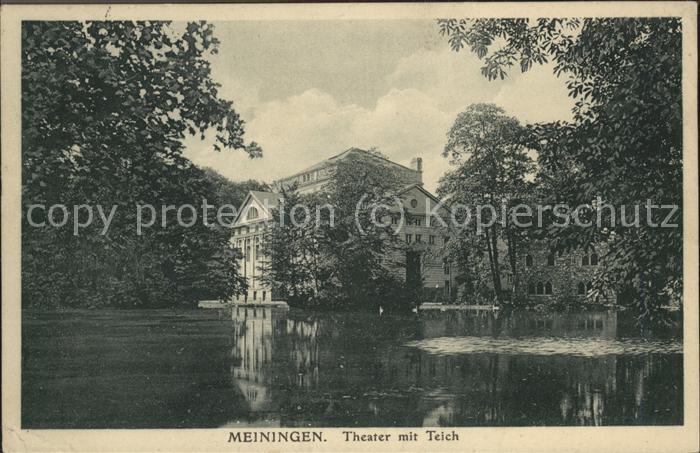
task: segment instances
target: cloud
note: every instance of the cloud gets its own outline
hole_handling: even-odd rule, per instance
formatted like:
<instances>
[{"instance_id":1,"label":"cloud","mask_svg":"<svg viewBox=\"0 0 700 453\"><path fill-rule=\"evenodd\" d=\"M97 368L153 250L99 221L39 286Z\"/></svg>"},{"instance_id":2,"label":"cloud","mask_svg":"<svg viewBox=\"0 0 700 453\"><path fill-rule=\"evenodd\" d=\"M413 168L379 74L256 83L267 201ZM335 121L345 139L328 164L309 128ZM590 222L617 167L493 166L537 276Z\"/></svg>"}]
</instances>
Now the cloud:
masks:
<instances>
[{"instance_id":1,"label":"cloud","mask_svg":"<svg viewBox=\"0 0 700 453\"><path fill-rule=\"evenodd\" d=\"M568 121L572 119L572 109L574 105L573 99L568 96L568 91L564 83L565 79L556 77L553 73L553 66L550 64L535 67L517 77L512 84L504 85L498 94L494 97L492 102L504 108L510 115L514 116L524 123L547 122L562 120Z\"/></svg>"},{"instance_id":2,"label":"cloud","mask_svg":"<svg viewBox=\"0 0 700 453\"><path fill-rule=\"evenodd\" d=\"M398 88L416 88L435 100L440 107L447 111L463 110L469 104L481 102L490 102L504 84L510 83L510 81L489 81L481 75L480 69L483 64L473 53L466 51L454 52L447 48L437 50L422 49L411 55L400 60L395 69L386 79L391 86Z\"/></svg>"},{"instance_id":3,"label":"cloud","mask_svg":"<svg viewBox=\"0 0 700 453\"><path fill-rule=\"evenodd\" d=\"M279 167L280 172L275 172L277 177L293 172L352 146L360 146L352 132L352 124L365 113L364 109L355 105L341 105L329 94L313 89L280 101L274 101L264 104L255 111L255 116L248 124L248 135L255 138L272 159L269 163Z\"/></svg>"},{"instance_id":4,"label":"cloud","mask_svg":"<svg viewBox=\"0 0 700 453\"><path fill-rule=\"evenodd\" d=\"M194 139L187 140L187 154L196 164L212 167L229 178L236 180L254 178L269 181L297 172L310 165L353 146L364 148L377 147L395 161L407 165L413 157L420 156L424 159L426 181L431 187L438 177L437 169L431 162L441 160L440 153L453 116L439 109L435 101L420 91L412 89L400 90L394 89L378 100L373 110L354 105L342 105L327 93L316 90L310 90L284 100L265 103L256 108L253 118L247 123L247 137L256 140L263 149L264 155L262 159L249 159L239 152L223 151L219 153L211 151L211 141Z\"/></svg>"},{"instance_id":5,"label":"cloud","mask_svg":"<svg viewBox=\"0 0 700 453\"><path fill-rule=\"evenodd\" d=\"M524 74L514 72L508 80L488 82L480 73L481 62L469 52L454 53L448 50L432 51L423 49L398 61L394 70L383 81L389 88L370 108L353 103L341 103L332 95L318 89L310 89L288 97L265 102L260 101L254 88L248 89L228 75L222 82L222 94L237 101L235 105L247 122L246 137L259 143L263 149L264 158L251 160L241 152L213 152L210 141L187 140L187 154L196 164L212 167L232 180L255 179L271 181L293 173L353 146L362 148L377 147L394 161L407 165L413 157L420 156L424 162L424 182L428 190L434 190L439 178L448 168L447 160L441 156L447 132L458 112L474 102L493 102L505 108L508 113L526 122L566 119L570 114L571 102L567 96L563 81L554 77L550 67L541 67Z\"/></svg>"}]
</instances>

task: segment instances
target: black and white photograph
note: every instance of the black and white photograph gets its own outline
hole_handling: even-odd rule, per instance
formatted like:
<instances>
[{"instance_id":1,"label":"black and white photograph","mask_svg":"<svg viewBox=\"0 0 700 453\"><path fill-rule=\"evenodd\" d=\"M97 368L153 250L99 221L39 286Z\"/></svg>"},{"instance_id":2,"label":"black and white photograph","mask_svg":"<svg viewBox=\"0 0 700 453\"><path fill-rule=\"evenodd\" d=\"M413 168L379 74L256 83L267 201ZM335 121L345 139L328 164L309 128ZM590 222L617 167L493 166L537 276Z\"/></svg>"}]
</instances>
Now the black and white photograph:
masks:
<instances>
[{"instance_id":1,"label":"black and white photograph","mask_svg":"<svg viewBox=\"0 0 700 453\"><path fill-rule=\"evenodd\" d=\"M184 5L151 5L152 16L125 17L126 8L88 16L17 15L3 21L3 35L19 46L12 60L3 46L3 72L3 117L13 103L16 120L2 122L15 130L16 147L3 140L3 331L14 318L12 343L3 335L3 393L16 382L17 437L2 424L6 451L33 451L19 439L26 433L77 431L215 429L219 449L281 451L298 442L312 448L392 448L472 451L469 428L530 428L637 427L697 429L697 366L697 113L696 6L677 2L678 14L571 14L552 15L545 4L522 13L492 4L487 15L471 8L379 17L296 13L270 20L274 5L258 5L259 12L209 14L158 18ZM636 451L690 451L684 432L678 443ZM8 372L7 351L19 353L13 373ZM506 451L539 449L525 442ZM9 88L6 73L13 73L18 85ZM625 451L619 440L608 451ZM118 443L100 447L124 452Z\"/></svg>"}]
</instances>

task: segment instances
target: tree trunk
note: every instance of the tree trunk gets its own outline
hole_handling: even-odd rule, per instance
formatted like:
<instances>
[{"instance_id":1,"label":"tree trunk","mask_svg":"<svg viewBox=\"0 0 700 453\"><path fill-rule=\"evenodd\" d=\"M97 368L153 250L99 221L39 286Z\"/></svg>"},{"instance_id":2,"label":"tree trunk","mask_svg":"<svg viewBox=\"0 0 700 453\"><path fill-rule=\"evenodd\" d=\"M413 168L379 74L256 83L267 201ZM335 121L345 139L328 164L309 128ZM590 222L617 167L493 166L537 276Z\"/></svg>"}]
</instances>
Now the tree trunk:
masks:
<instances>
[{"instance_id":1,"label":"tree trunk","mask_svg":"<svg viewBox=\"0 0 700 453\"><path fill-rule=\"evenodd\" d=\"M497 237L496 228L492 226L491 231L491 239L493 251L494 265L495 277L494 286L497 300L499 305L501 305L503 301L499 260L497 245Z\"/></svg>"},{"instance_id":2,"label":"tree trunk","mask_svg":"<svg viewBox=\"0 0 700 453\"><path fill-rule=\"evenodd\" d=\"M517 270L517 242L514 238L510 228L506 227L506 233L508 244L508 254L513 280L511 291L511 302L514 295L516 294L519 287L519 282Z\"/></svg>"},{"instance_id":3,"label":"tree trunk","mask_svg":"<svg viewBox=\"0 0 700 453\"><path fill-rule=\"evenodd\" d=\"M496 235L494 227L492 227L485 230L487 249L489 256L489 260L493 284L497 302L501 304L502 300L502 296L499 267L497 246L496 241Z\"/></svg>"}]
</instances>

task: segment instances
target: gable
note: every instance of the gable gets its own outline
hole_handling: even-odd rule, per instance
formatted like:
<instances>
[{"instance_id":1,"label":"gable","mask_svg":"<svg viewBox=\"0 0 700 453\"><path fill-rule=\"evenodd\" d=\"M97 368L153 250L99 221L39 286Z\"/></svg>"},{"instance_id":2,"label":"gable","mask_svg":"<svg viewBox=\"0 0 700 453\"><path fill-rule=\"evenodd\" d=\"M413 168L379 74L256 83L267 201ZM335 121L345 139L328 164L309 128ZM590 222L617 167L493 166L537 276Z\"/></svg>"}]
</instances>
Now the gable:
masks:
<instances>
[{"instance_id":1,"label":"gable","mask_svg":"<svg viewBox=\"0 0 700 453\"><path fill-rule=\"evenodd\" d=\"M269 220L272 218L272 213L269 211L275 206L271 206L270 202L265 203L265 200L261 200L253 194L255 193L249 192L238 211L238 215L234 224L236 226L245 225L262 221Z\"/></svg>"},{"instance_id":2,"label":"gable","mask_svg":"<svg viewBox=\"0 0 700 453\"><path fill-rule=\"evenodd\" d=\"M405 189L399 195L403 203L405 212L416 215L424 215L428 212L432 212L435 207L440 204L440 200L439 200L419 185L412 185ZM443 217L449 215L449 209L443 205L436 212Z\"/></svg>"}]
</instances>

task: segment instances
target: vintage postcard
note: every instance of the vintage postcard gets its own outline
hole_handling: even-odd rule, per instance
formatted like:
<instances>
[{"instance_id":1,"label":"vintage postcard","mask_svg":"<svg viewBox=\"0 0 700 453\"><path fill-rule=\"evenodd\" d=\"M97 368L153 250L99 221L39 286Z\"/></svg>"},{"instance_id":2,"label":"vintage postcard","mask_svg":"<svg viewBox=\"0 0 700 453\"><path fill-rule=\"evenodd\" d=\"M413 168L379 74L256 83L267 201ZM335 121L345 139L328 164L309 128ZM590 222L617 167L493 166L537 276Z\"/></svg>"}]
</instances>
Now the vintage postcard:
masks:
<instances>
[{"instance_id":1,"label":"vintage postcard","mask_svg":"<svg viewBox=\"0 0 700 453\"><path fill-rule=\"evenodd\" d=\"M697 8L694 2L549 3L2 5L2 444L6 452L263 451L698 452L698 243Z\"/></svg>"}]
</instances>

